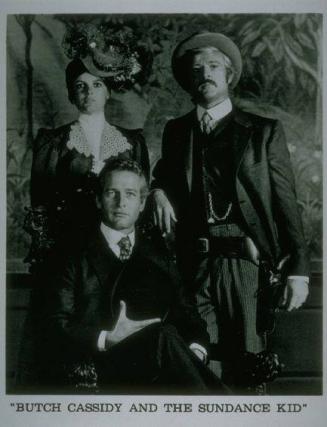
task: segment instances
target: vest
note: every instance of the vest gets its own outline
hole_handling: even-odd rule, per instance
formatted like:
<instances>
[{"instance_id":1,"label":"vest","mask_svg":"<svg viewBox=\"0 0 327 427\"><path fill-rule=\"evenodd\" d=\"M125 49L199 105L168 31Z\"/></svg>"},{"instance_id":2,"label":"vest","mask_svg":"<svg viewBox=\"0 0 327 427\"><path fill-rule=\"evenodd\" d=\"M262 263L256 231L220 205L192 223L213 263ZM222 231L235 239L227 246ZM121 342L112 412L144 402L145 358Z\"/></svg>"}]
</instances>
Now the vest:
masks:
<instances>
[{"instance_id":1,"label":"vest","mask_svg":"<svg viewBox=\"0 0 327 427\"><path fill-rule=\"evenodd\" d=\"M235 184L235 178L236 168L233 153L233 125L231 119L231 114L221 120L213 132L209 135L203 135L198 124L194 129L193 160L193 177L191 193L191 209L196 235L200 236L204 236L209 234L210 225L218 225L234 223L240 223L241 221L236 195ZM232 206L230 210L230 203Z\"/></svg>"}]
</instances>

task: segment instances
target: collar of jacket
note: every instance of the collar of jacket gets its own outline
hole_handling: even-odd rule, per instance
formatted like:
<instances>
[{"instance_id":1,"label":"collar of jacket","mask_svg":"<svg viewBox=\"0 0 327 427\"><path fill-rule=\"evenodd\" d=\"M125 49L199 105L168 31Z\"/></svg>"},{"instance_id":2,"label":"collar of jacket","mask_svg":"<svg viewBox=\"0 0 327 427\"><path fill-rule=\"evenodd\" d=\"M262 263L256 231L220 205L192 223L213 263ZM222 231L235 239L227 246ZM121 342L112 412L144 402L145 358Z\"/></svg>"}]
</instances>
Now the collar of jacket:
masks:
<instances>
[{"instance_id":1,"label":"collar of jacket","mask_svg":"<svg viewBox=\"0 0 327 427\"><path fill-rule=\"evenodd\" d=\"M57 128L51 129L41 128L40 131L44 133L44 138L43 144L45 145L50 143L52 148L56 151L63 154L68 151L67 144L69 137L72 125L76 124L76 120L75 120ZM117 125L111 125L110 123L106 122L111 126L115 127L127 140L131 145L136 137L142 133L142 129L126 129L121 127Z\"/></svg>"},{"instance_id":2,"label":"collar of jacket","mask_svg":"<svg viewBox=\"0 0 327 427\"><path fill-rule=\"evenodd\" d=\"M104 285L107 280L109 275L117 268L119 268L121 262L112 251L109 247L107 243L105 238L99 228L92 233L90 233L87 239L86 247L86 251L87 257L89 261L93 266L99 281L101 285Z\"/></svg>"},{"instance_id":3,"label":"collar of jacket","mask_svg":"<svg viewBox=\"0 0 327 427\"><path fill-rule=\"evenodd\" d=\"M237 123L247 128L252 127L253 123L250 114L243 111L234 106L231 114L233 115L233 120Z\"/></svg>"}]
</instances>

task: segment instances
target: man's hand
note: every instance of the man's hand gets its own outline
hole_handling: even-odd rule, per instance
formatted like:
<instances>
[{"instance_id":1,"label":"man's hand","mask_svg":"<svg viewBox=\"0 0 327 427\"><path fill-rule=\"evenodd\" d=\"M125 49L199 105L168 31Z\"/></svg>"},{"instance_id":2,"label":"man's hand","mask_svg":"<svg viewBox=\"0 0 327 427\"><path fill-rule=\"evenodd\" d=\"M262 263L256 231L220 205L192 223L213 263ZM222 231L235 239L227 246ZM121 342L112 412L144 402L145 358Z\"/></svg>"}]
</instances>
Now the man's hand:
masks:
<instances>
[{"instance_id":1,"label":"man's hand","mask_svg":"<svg viewBox=\"0 0 327 427\"><path fill-rule=\"evenodd\" d=\"M174 210L165 194L162 190L158 189L153 191L153 197L154 221L155 225L159 226L162 233L170 233L172 228L172 221L176 222L177 220L175 215Z\"/></svg>"},{"instance_id":2,"label":"man's hand","mask_svg":"<svg viewBox=\"0 0 327 427\"><path fill-rule=\"evenodd\" d=\"M126 315L126 304L124 301L120 301L120 311L118 319L114 328L112 331L108 331L106 337L106 349L118 343L123 340L129 336L154 323L160 322L161 320L160 318L156 318L139 321L134 321L129 319Z\"/></svg>"},{"instance_id":3,"label":"man's hand","mask_svg":"<svg viewBox=\"0 0 327 427\"><path fill-rule=\"evenodd\" d=\"M285 288L283 297L282 302L282 306L284 306L287 311L291 311L294 309L298 309L306 300L309 293L308 286L308 282L307 278L298 277L294 278L287 278L287 283Z\"/></svg>"}]
</instances>

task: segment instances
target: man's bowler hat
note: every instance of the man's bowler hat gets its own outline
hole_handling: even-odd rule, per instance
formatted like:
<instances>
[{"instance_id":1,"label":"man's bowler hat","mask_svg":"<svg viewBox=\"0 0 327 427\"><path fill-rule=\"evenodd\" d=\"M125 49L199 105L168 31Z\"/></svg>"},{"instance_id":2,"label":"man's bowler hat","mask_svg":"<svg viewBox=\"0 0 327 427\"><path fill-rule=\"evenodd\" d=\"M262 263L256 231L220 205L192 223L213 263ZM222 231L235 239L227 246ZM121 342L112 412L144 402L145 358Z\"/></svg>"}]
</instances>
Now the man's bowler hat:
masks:
<instances>
[{"instance_id":1,"label":"man's bowler hat","mask_svg":"<svg viewBox=\"0 0 327 427\"><path fill-rule=\"evenodd\" d=\"M205 32L197 33L192 35L178 44L173 53L172 60L172 68L174 76L177 82L187 91L189 90L189 83L186 75L185 74L185 64L186 54L195 49L199 49L203 48L212 47L216 48L228 57L232 63L234 71L234 75L231 84L232 88L236 86L240 78L242 69L242 58L239 49L231 39L224 35L219 33Z\"/></svg>"}]
</instances>

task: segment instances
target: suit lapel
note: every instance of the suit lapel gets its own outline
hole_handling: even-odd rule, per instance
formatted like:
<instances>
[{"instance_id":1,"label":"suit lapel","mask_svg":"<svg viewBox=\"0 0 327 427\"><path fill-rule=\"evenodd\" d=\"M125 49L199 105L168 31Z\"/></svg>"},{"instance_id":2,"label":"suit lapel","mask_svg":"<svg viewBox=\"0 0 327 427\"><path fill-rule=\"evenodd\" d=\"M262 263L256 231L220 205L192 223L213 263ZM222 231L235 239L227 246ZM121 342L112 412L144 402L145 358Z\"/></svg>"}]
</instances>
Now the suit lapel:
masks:
<instances>
[{"instance_id":1,"label":"suit lapel","mask_svg":"<svg viewBox=\"0 0 327 427\"><path fill-rule=\"evenodd\" d=\"M235 163L235 170L237 175L245 153L250 141L250 138L252 134L252 124L246 114L235 108L233 114L233 119L234 123L233 130L233 135L232 139L233 143L233 156Z\"/></svg>"},{"instance_id":2,"label":"suit lapel","mask_svg":"<svg viewBox=\"0 0 327 427\"><path fill-rule=\"evenodd\" d=\"M136 264L143 263L149 263L154 264L161 269L166 270L167 266L167 249L165 245L164 239L160 235L156 235L153 233L147 237L136 228L135 245L132 252L131 261Z\"/></svg>"},{"instance_id":3,"label":"suit lapel","mask_svg":"<svg viewBox=\"0 0 327 427\"><path fill-rule=\"evenodd\" d=\"M183 154L184 164L184 169L189 192L191 192L192 185L193 169L193 159L194 137L194 127L196 126L197 122L196 114L196 110L194 108L185 118L186 123L184 127L185 133L183 136L184 150Z\"/></svg>"},{"instance_id":4,"label":"suit lapel","mask_svg":"<svg viewBox=\"0 0 327 427\"><path fill-rule=\"evenodd\" d=\"M185 154L184 158L185 160L185 171L189 192L191 192L192 185L193 165L193 147L194 133L192 127L190 130L189 139L189 143L185 145Z\"/></svg>"},{"instance_id":5,"label":"suit lapel","mask_svg":"<svg viewBox=\"0 0 327 427\"><path fill-rule=\"evenodd\" d=\"M88 245L87 250L88 257L95 270L96 274L101 285L104 286L107 282L109 275L114 273L121 264L121 262L110 249L105 239L100 230L97 230L89 241Z\"/></svg>"},{"instance_id":6,"label":"suit lapel","mask_svg":"<svg viewBox=\"0 0 327 427\"><path fill-rule=\"evenodd\" d=\"M151 258L155 255L153 252L153 248L146 237L142 234L138 228L136 228L135 231L135 243L131 256L131 260L137 260L137 262L142 262L141 259L148 258L153 259Z\"/></svg>"}]
</instances>

